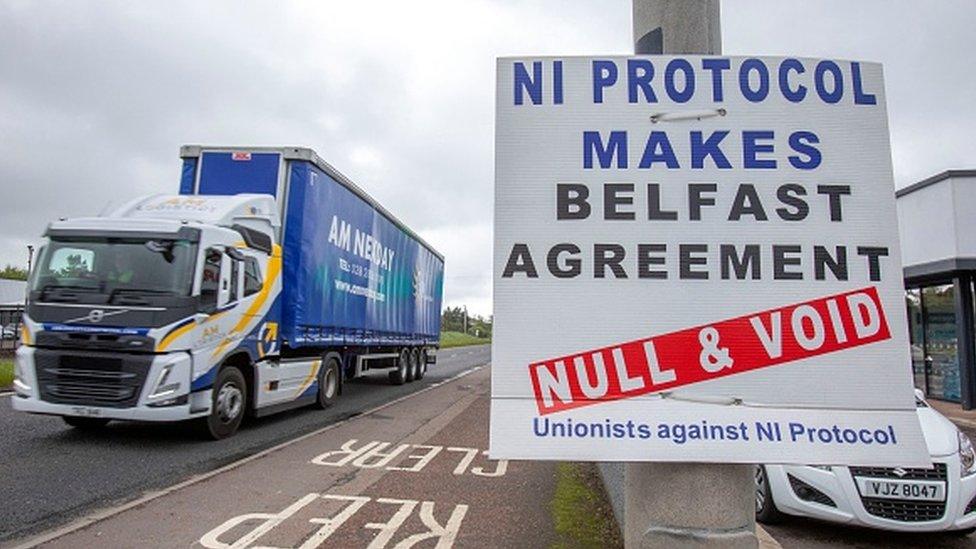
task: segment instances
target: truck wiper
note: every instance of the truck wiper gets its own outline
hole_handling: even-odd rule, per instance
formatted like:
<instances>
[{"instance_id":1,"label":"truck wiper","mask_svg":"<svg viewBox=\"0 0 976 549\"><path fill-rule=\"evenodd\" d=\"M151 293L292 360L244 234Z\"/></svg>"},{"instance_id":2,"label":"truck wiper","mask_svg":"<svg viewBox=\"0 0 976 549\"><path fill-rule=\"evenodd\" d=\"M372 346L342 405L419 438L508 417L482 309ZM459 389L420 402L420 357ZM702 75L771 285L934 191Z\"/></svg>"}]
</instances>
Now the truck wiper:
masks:
<instances>
[{"instance_id":1,"label":"truck wiper","mask_svg":"<svg viewBox=\"0 0 976 549\"><path fill-rule=\"evenodd\" d=\"M161 295L175 295L175 292L167 290L133 288L115 288L109 294L107 302L112 303L115 297L124 294L138 294Z\"/></svg>"},{"instance_id":2,"label":"truck wiper","mask_svg":"<svg viewBox=\"0 0 976 549\"><path fill-rule=\"evenodd\" d=\"M47 298L47 294L49 290L78 290L88 292L92 292L97 291L97 289L89 286L73 285L48 284L41 287L40 292L40 299L43 300ZM59 300L65 300L64 298L70 296L59 296Z\"/></svg>"}]
</instances>

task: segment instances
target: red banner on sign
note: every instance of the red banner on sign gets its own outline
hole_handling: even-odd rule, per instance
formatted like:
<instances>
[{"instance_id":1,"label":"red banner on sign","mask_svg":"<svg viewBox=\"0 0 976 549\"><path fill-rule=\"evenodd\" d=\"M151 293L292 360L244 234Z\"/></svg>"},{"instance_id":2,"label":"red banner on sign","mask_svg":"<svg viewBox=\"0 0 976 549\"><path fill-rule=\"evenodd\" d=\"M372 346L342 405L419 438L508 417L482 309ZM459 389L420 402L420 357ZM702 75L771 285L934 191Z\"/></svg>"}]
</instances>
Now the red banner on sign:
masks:
<instances>
[{"instance_id":1,"label":"red banner on sign","mask_svg":"<svg viewBox=\"0 0 976 549\"><path fill-rule=\"evenodd\" d=\"M853 291L759 312L713 323L529 364L529 371L540 414L548 414L597 403L648 394L890 339L889 329L875 286Z\"/></svg>"}]
</instances>

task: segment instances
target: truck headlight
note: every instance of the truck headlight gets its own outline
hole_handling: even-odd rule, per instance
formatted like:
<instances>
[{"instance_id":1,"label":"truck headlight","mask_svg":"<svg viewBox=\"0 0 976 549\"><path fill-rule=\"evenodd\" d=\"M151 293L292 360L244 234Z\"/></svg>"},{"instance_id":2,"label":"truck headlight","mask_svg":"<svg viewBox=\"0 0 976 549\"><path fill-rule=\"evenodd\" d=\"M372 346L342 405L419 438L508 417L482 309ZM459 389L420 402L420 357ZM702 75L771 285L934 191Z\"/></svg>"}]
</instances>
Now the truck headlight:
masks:
<instances>
[{"instance_id":1,"label":"truck headlight","mask_svg":"<svg viewBox=\"0 0 976 549\"><path fill-rule=\"evenodd\" d=\"M976 473L976 452L971 441L967 435L961 431L958 431L959 449L959 453L961 461L962 471L962 476L967 476Z\"/></svg>"},{"instance_id":2,"label":"truck headlight","mask_svg":"<svg viewBox=\"0 0 976 549\"><path fill-rule=\"evenodd\" d=\"M154 391L148 398L153 399L165 397L176 393L180 386L180 382L169 383L169 379L172 369L172 365L165 365L162 369L158 378L157 379Z\"/></svg>"}]
</instances>

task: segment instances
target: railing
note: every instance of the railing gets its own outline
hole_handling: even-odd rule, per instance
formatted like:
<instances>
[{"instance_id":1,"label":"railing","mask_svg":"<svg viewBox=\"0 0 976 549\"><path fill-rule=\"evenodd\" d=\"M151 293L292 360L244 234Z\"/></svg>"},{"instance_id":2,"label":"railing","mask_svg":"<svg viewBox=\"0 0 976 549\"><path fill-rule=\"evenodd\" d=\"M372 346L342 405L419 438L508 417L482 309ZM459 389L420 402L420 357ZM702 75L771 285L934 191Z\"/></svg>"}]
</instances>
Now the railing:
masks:
<instances>
[{"instance_id":1,"label":"railing","mask_svg":"<svg viewBox=\"0 0 976 549\"><path fill-rule=\"evenodd\" d=\"M0 308L0 353L12 352L20 345L21 329L21 319L23 312L23 306L16 307L6 307Z\"/></svg>"}]
</instances>

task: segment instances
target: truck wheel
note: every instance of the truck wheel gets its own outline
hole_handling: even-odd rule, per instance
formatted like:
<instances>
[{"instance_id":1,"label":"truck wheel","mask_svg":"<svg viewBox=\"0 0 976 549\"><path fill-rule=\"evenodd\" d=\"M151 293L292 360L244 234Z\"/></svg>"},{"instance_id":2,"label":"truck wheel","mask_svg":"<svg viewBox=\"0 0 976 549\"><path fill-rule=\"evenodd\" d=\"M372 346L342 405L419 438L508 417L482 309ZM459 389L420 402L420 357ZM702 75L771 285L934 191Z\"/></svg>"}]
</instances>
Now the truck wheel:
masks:
<instances>
[{"instance_id":1,"label":"truck wheel","mask_svg":"<svg viewBox=\"0 0 976 549\"><path fill-rule=\"evenodd\" d=\"M236 367L224 367L218 374L213 387L211 413L205 420L205 432L212 439L217 440L229 437L235 434L240 425L245 414L247 389L244 377Z\"/></svg>"},{"instance_id":2,"label":"truck wheel","mask_svg":"<svg viewBox=\"0 0 976 549\"><path fill-rule=\"evenodd\" d=\"M102 429L109 423L110 419L86 417L66 416L62 416L63 421L68 425L74 428L85 431L97 431Z\"/></svg>"},{"instance_id":3,"label":"truck wheel","mask_svg":"<svg viewBox=\"0 0 976 549\"><path fill-rule=\"evenodd\" d=\"M340 370L338 362L334 357L325 360L325 366L320 370L318 378L318 383L317 406L323 409L327 408L334 404L338 397L340 380Z\"/></svg>"},{"instance_id":4,"label":"truck wheel","mask_svg":"<svg viewBox=\"0 0 976 549\"><path fill-rule=\"evenodd\" d=\"M427 365L427 355L426 350L417 349L417 360L418 364L417 371L415 378L419 380L424 378L426 373Z\"/></svg>"},{"instance_id":5,"label":"truck wheel","mask_svg":"<svg viewBox=\"0 0 976 549\"><path fill-rule=\"evenodd\" d=\"M389 378L392 383L396 385L401 385L408 381L409 359L409 351L406 349L402 349L397 360L397 368L389 374Z\"/></svg>"}]
</instances>

